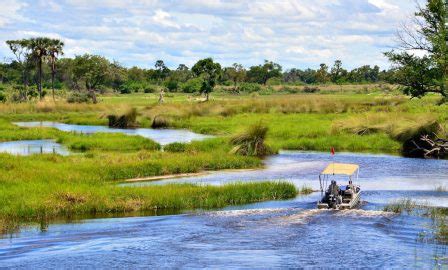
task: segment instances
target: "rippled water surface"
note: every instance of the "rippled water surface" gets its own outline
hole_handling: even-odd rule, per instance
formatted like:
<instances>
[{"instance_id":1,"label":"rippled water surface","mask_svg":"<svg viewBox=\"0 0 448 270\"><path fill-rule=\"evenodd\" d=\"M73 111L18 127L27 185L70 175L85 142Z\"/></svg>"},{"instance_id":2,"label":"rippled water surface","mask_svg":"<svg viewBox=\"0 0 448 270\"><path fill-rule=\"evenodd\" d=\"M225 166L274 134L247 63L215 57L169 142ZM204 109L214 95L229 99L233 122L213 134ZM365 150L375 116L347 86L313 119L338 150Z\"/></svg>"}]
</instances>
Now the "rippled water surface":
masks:
<instances>
[{"instance_id":1,"label":"rippled water surface","mask_svg":"<svg viewBox=\"0 0 448 270\"><path fill-rule=\"evenodd\" d=\"M0 152L4 153L8 153L16 155L22 155L43 154L48 154L53 153L63 155L69 155L68 149L62 145L52 140L21 140L23 141L1 142L0 145Z\"/></svg>"},{"instance_id":2,"label":"rippled water surface","mask_svg":"<svg viewBox=\"0 0 448 270\"><path fill-rule=\"evenodd\" d=\"M203 211L164 216L94 219L72 224L53 224L44 232L34 229L25 230L7 239L0 240L0 266L55 268L91 267L104 268L172 267L259 268L333 267L338 268L392 268L399 269L420 268L427 269L448 267L448 247L432 240L433 224L430 218L402 214L396 215L380 211L387 202L402 198L411 198L426 204L448 207L447 192L435 192L435 187L448 185L448 161L408 159L383 155L338 154L335 161L359 163L361 168L360 184L363 189L362 198L364 202L360 209L345 211L315 210L315 206L320 194L316 193L291 200L260 203L227 208L215 211ZM192 182L219 184L235 180L256 181L271 179L285 179L294 183L299 187L303 185L317 187L316 176L330 160L327 154L315 153L283 152L266 160L266 168L258 171L222 172L199 177L173 180ZM151 183L162 184L170 181Z\"/></svg>"},{"instance_id":3,"label":"rippled water surface","mask_svg":"<svg viewBox=\"0 0 448 270\"><path fill-rule=\"evenodd\" d=\"M188 130L178 129L151 129L147 128L125 129L110 128L106 126L84 125L80 125L66 124L54 122L47 122L16 122L15 124L22 127L49 127L58 129L62 131L89 134L101 132L106 133L122 133L128 135L137 135L154 140L162 145L169 144L175 142L189 142L195 140L201 140L212 137L205 135L195 133Z\"/></svg>"}]
</instances>

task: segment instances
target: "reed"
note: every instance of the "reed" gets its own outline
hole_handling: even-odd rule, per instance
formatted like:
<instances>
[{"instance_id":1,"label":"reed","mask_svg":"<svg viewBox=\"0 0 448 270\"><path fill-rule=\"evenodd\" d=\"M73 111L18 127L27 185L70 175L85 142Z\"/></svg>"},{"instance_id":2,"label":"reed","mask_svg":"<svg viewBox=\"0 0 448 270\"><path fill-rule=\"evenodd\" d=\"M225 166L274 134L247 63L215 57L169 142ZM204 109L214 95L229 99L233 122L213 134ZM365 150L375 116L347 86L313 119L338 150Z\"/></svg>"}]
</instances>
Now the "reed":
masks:
<instances>
[{"instance_id":1,"label":"reed","mask_svg":"<svg viewBox=\"0 0 448 270\"><path fill-rule=\"evenodd\" d=\"M401 199L392 202L383 207L383 211L388 212L399 213L406 212L410 213L411 212L415 209L419 207L413 200L409 199Z\"/></svg>"},{"instance_id":2,"label":"reed","mask_svg":"<svg viewBox=\"0 0 448 270\"><path fill-rule=\"evenodd\" d=\"M88 214L93 217L104 213L124 213L149 210L180 209L194 209L199 208L203 209L220 208L226 206L257 202L268 200L276 200L289 199L295 197L297 192L293 184L283 182L262 182L258 183L233 183L220 186L203 186L188 184L172 184L164 186L130 187L118 187L113 185L89 186L82 185L61 187L46 191L45 193L33 194L21 202L8 202L0 207L0 231L5 232L15 229L22 223L36 223L43 220L50 221L55 218L67 218L75 216Z\"/></svg>"},{"instance_id":3,"label":"reed","mask_svg":"<svg viewBox=\"0 0 448 270\"><path fill-rule=\"evenodd\" d=\"M265 144L265 139L269 128L261 123L256 124L251 126L243 132L232 137L230 142L234 146L230 153L232 153L247 156L254 156L263 157L273 152Z\"/></svg>"}]
</instances>

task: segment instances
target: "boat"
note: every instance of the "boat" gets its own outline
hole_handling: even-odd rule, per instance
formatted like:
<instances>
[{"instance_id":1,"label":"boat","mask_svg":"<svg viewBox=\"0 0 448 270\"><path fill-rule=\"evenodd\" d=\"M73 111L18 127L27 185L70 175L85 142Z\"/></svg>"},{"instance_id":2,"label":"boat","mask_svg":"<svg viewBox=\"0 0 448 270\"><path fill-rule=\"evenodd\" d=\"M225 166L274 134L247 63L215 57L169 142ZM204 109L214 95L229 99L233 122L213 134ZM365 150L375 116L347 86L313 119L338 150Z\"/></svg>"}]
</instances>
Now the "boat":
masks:
<instances>
[{"instance_id":1,"label":"boat","mask_svg":"<svg viewBox=\"0 0 448 270\"><path fill-rule=\"evenodd\" d=\"M319 174L319 178L321 194L321 198L317 203L318 209L331 209L342 210L355 208L360 204L361 190L359 185L354 185L352 180L358 181L359 171L359 165L355 164L335 163L331 163ZM340 180L341 178L349 181L345 185L337 184L336 179Z\"/></svg>"}]
</instances>

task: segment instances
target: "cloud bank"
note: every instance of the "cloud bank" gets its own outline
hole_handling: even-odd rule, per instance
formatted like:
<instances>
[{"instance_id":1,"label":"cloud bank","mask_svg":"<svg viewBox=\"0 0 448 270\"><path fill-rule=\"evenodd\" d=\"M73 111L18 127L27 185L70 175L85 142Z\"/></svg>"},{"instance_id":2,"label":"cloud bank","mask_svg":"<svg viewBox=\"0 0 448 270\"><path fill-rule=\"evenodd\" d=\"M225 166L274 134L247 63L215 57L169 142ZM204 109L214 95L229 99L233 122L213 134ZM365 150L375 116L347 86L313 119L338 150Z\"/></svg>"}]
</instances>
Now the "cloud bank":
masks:
<instances>
[{"instance_id":1,"label":"cloud bank","mask_svg":"<svg viewBox=\"0 0 448 270\"><path fill-rule=\"evenodd\" d=\"M181 63L191 65L199 59L210 56L224 65L230 65L235 62L248 66L258 64L267 59L278 62L286 68L315 68L321 63L331 64L335 59L341 59L346 67L351 68L365 64L378 65L386 69L389 65L382 52L390 50L395 44L395 34L401 23L410 17L415 7L414 1L405 0L257 0L253 1L219 0L191 0L187 1L173 0L65 0L61 1L51 0L3 0L0 12L0 58L5 59L10 58L11 54L5 44L5 40L44 35L62 39L65 43L65 55L71 57L78 54L88 53L99 54L118 61L127 66L151 67L157 59L163 59L169 66L174 67Z\"/></svg>"}]
</instances>

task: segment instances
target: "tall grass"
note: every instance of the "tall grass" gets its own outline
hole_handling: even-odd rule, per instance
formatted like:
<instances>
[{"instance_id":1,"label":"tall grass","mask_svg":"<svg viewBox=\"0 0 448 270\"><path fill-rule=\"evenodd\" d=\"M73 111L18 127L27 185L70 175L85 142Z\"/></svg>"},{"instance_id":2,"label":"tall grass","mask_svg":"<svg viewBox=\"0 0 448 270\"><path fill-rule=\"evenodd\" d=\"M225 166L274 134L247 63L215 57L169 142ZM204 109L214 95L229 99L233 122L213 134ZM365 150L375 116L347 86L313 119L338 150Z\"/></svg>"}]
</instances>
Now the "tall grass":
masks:
<instances>
[{"instance_id":1,"label":"tall grass","mask_svg":"<svg viewBox=\"0 0 448 270\"><path fill-rule=\"evenodd\" d=\"M177 209L193 209L198 208L207 209L270 200L288 199L296 196L297 192L294 185L286 182L262 182L260 183L236 183L219 186L203 186L188 184L172 184L164 186L130 187L118 187L110 184L98 186L84 185L56 187L24 197L22 201L8 201L0 207L0 231L6 231L17 228L17 224L25 222L38 222L44 220L48 221L57 217L70 217L83 214L89 214L93 216L104 213L123 213L150 210ZM39 189L43 187L35 185Z\"/></svg>"},{"instance_id":2,"label":"tall grass","mask_svg":"<svg viewBox=\"0 0 448 270\"><path fill-rule=\"evenodd\" d=\"M383 211L397 213L407 212L409 213L413 211L415 209L419 207L413 200L409 199L399 199L401 200L394 201L384 206Z\"/></svg>"},{"instance_id":3,"label":"tall grass","mask_svg":"<svg viewBox=\"0 0 448 270\"><path fill-rule=\"evenodd\" d=\"M273 152L265 144L265 139L269 128L261 123L258 123L249 127L243 132L232 137L230 142L234 146L230 153L238 154L246 156L257 156L262 157L267 155Z\"/></svg>"}]
</instances>

